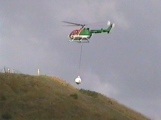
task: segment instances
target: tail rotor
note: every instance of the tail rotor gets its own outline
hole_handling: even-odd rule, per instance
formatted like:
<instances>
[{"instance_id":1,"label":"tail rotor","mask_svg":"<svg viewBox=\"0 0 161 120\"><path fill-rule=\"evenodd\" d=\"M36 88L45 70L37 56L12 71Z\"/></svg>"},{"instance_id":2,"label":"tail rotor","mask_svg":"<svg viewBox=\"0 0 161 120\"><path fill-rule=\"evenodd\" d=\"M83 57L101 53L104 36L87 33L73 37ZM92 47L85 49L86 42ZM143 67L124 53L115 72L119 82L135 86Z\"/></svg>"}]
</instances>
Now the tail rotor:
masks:
<instances>
[{"instance_id":1,"label":"tail rotor","mask_svg":"<svg viewBox=\"0 0 161 120\"><path fill-rule=\"evenodd\" d=\"M107 33L110 33L111 31L115 26L115 24L110 22L109 20L107 23L107 26L109 26L107 29Z\"/></svg>"}]
</instances>

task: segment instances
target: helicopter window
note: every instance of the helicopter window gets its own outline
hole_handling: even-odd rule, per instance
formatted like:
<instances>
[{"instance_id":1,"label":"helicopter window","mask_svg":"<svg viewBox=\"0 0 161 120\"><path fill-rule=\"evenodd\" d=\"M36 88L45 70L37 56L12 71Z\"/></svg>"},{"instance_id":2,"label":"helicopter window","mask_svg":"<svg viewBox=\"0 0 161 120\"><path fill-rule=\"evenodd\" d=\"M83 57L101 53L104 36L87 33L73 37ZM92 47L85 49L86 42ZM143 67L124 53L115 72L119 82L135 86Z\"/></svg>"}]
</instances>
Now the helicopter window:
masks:
<instances>
[{"instance_id":1,"label":"helicopter window","mask_svg":"<svg viewBox=\"0 0 161 120\"><path fill-rule=\"evenodd\" d=\"M73 35L78 34L78 30L74 30L71 34Z\"/></svg>"}]
</instances>

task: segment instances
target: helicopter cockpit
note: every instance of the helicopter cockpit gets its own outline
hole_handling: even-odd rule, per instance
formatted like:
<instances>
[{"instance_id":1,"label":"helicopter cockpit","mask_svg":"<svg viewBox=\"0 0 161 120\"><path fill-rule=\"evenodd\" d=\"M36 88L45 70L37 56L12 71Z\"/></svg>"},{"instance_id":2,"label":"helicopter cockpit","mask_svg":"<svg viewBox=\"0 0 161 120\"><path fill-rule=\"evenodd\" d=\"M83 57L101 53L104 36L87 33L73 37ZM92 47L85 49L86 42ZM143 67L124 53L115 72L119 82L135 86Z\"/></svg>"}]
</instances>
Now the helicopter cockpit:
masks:
<instances>
[{"instance_id":1,"label":"helicopter cockpit","mask_svg":"<svg viewBox=\"0 0 161 120\"><path fill-rule=\"evenodd\" d=\"M78 34L78 30L74 30L69 34L72 35L77 35Z\"/></svg>"}]
</instances>

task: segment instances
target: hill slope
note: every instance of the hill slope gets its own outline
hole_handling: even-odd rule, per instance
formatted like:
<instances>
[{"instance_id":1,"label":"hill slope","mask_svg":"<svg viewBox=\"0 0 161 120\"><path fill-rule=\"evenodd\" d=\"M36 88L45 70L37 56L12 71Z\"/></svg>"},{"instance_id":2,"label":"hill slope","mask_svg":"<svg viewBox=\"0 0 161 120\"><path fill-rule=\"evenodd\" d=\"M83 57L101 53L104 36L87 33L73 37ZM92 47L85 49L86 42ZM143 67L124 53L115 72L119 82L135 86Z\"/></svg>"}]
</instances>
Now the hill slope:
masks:
<instances>
[{"instance_id":1,"label":"hill slope","mask_svg":"<svg viewBox=\"0 0 161 120\"><path fill-rule=\"evenodd\" d=\"M8 74L0 73L0 119L29 120L147 120L149 119L136 112L130 109L129 109L113 100L102 95L98 93L86 90L79 90L59 79L54 77L42 76L33 76L21 74Z\"/></svg>"}]
</instances>

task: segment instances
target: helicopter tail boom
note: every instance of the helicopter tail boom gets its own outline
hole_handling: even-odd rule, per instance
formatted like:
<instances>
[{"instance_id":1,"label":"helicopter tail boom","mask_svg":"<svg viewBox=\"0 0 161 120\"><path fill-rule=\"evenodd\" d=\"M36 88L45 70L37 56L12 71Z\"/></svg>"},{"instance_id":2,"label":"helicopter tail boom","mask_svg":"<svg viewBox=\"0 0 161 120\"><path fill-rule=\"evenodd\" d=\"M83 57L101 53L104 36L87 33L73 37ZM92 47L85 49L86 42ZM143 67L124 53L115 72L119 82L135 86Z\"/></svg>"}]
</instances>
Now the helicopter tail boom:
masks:
<instances>
[{"instance_id":1,"label":"helicopter tail boom","mask_svg":"<svg viewBox=\"0 0 161 120\"><path fill-rule=\"evenodd\" d=\"M94 30L90 30L91 33L105 33L109 34L113 28L114 28L115 24L110 22L109 20L107 23L108 28L106 29L101 28L101 29Z\"/></svg>"}]
</instances>

